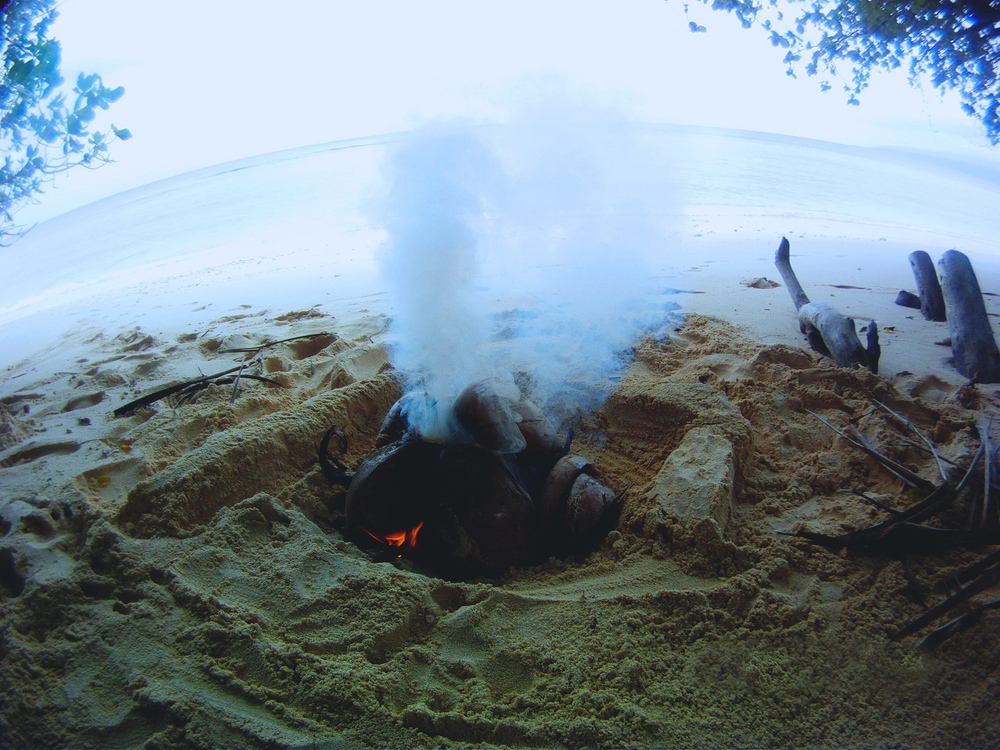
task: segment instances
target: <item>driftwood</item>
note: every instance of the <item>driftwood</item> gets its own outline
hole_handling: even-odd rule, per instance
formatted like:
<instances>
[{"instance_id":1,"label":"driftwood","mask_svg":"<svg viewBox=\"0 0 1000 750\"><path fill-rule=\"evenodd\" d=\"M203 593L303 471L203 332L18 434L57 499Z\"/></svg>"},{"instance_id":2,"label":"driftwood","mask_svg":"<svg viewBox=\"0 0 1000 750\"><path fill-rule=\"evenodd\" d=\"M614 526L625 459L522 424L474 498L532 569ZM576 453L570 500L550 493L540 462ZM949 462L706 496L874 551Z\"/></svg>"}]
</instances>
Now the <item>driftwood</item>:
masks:
<instances>
[{"instance_id":1,"label":"driftwood","mask_svg":"<svg viewBox=\"0 0 1000 750\"><path fill-rule=\"evenodd\" d=\"M908 257L917 286L921 312L926 320L941 322L946 321L946 310L941 286L930 255L923 250L911 253Z\"/></svg>"},{"instance_id":2,"label":"driftwood","mask_svg":"<svg viewBox=\"0 0 1000 750\"><path fill-rule=\"evenodd\" d=\"M1000 355L987 314L980 286L967 256L956 250L949 250L943 254L938 264L944 301L948 320L955 368L961 375L982 383L1000 383Z\"/></svg>"},{"instance_id":3,"label":"driftwood","mask_svg":"<svg viewBox=\"0 0 1000 750\"><path fill-rule=\"evenodd\" d=\"M901 290L898 294L895 300L895 305L916 309L921 309L922 303L921 297L906 290Z\"/></svg>"},{"instance_id":4,"label":"driftwood","mask_svg":"<svg viewBox=\"0 0 1000 750\"><path fill-rule=\"evenodd\" d=\"M868 330L869 349L866 351L858 337L854 320L842 314L826 303L810 302L791 267L789 256L790 246L787 238L783 237L775 257L775 264L787 287L797 311L800 328L807 336L811 346L822 354L831 357L839 367L865 367L877 374L879 351L877 329L873 320Z\"/></svg>"}]
</instances>

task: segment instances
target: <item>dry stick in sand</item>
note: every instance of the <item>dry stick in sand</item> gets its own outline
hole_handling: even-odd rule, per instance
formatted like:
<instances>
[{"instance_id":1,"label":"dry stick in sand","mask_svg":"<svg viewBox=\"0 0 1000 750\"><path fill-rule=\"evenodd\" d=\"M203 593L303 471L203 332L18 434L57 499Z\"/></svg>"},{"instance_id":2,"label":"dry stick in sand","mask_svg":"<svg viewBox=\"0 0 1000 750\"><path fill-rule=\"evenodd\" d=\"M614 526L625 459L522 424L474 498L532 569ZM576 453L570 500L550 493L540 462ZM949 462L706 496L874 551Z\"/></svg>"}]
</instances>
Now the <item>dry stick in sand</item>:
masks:
<instances>
[{"instance_id":1,"label":"dry stick in sand","mask_svg":"<svg viewBox=\"0 0 1000 750\"><path fill-rule=\"evenodd\" d=\"M991 504L990 492L991 486L991 469L993 453L989 432L992 424L992 420L986 421L978 419L977 426L984 452L984 478L983 482L984 488L979 526L985 528L987 521Z\"/></svg>"},{"instance_id":2,"label":"dry stick in sand","mask_svg":"<svg viewBox=\"0 0 1000 750\"><path fill-rule=\"evenodd\" d=\"M894 516L899 516L902 512L885 504L880 501L870 497L864 493L852 488L851 493L877 508L887 512Z\"/></svg>"},{"instance_id":3,"label":"dry stick in sand","mask_svg":"<svg viewBox=\"0 0 1000 750\"><path fill-rule=\"evenodd\" d=\"M236 375L232 392L230 400L230 403L234 403L237 397L239 389L240 379L243 374L243 370L245 369L245 365L240 367L240 368Z\"/></svg>"},{"instance_id":4,"label":"dry stick in sand","mask_svg":"<svg viewBox=\"0 0 1000 750\"><path fill-rule=\"evenodd\" d=\"M1000 565L996 564L1000 558L1000 552L994 552L976 564L986 570L965 587L912 621L894 635L890 640L897 641L913 633L937 619L956 606L995 584L1000 578Z\"/></svg>"},{"instance_id":5,"label":"dry stick in sand","mask_svg":"<svg viewBox=\"0 0 1000 750\"><path fill-rule=\"evenodd\" d=\"M1000 600L995 600L986 604L980 605L933 631L918 644L917 649L925 651L934 649L942 642L952 635L968 628L977 623L986 610L1000 608Z\"/></svg>"},{"instance_id":6,"label":"dry stick in sand","mask_svg":"<svg viewBox=\"0 0 1000 750\"><path fill-rule=\"evenodd\" d=\"M221 349L216 353L228 353L251 352L258 353L269 347L298 340L317 338L323 336L331 336L335 335L328 332L322 332L318 333L302 335L274 341L268 341L256 346L225 349Z\"/></svg>"},{"instance_id":7,"label":"dry stick in sand","mask_svg":"<svg viewBox=\"0 0 1000 750\"><path fill-rule=\"evenodd\" d=\"M206 387L212 383L223 384L227 382L224 377L238 371L240 372L253 362L249 362L213 375L204 376L165 387L134 400L114 410L113 415L119 417L130 415L137 409L144 407L175 394L187 395L196 390ZM242 374L242 378L255 380L281 387L280 383L264 377Z\"/></svg>"},{"instance_id":8,"label":"dry stick in sand","mask_svg":"<svg viewBox=\"0 0 1000 750\"><path fill-rule=\"evenodd\" d=\"M963 479L957 486L949 482L945 482L924 499L904 510L894 512L892 518L860 530L833 536L801 529L779 533L806 539L811 542L835 549L855 549L870 553L883 554L897 554L903 552L923 551L960 544L994 544L1000 541L1000 531L993 529L950 529L924 525L920 522L938 513L950 504L961 492L968 483L984 450L981 445Z\"/></svg>"},{"instance_id":9,"label":"dry stick in sand","mask_svg":"<svg viewBox=\"0 0 1000 750\"><path fill-rule=\"evenodd\" d=\"M969 583L965 588L960 588L945 600L910 623L894 635L891 640L898 640L918 630L997 582L1000 578L1000 549L981 559L955 576L954 583L958 585ZM975 624L986 610L1000 607L1000 600L995 600L974 608L933 631L918 644L917 649L930 651L950 636Z\"/></svg>"},{"instance_id":10,"label":"dry stick in sand","mask_svg":"<svg viewBox=\"0 0 1000 750\"><path fill-rule=\"evenodd\" d=\"M944 482L948 481L949 477L943 465L941 457L937 451L933 442L919 431L911 422L901 415L890 408L883 402L878 402L877 407L882 409L899 421L913 432L926 444L935 460L941 477Z\"/></svg>"},{"instance_id":11,"label":"dry stick in sand","mask_svg":"<svg viewBox=\"0 0 1000 750\"><path fill-rule=\"evenodd\" d=\"M990 423L978 422L981 444L959 484L955 485L948 479L933 443L922 435L910 422L883 404L878 405L913 430L927 443L938 462L944 483L923 500L903 511L897 511L855 490L854 494L890 513L891 519L860 530L834 536L802 530L781 533L793 535L832 548L852 548L870 552L926 551L940 546L994 544L1000 542L1000 530L984 528L989 505L990 464L994 454L989 437ZM968 584L908 624L891 637L891 641L897 641L917 631L1000 581L1000 550L996 550L960 573L955 580L956 585ZM924 525L919 522L939 513L956 498L968 484L979 461L984 456L987 464L984 474L985 493L980 529L947 529ZM986 610L1000 608L1000 600L995 600L974 608L933 631L917 645L920 650L933 649L952 635L975 624ZM855 440L818 415L810 413L843 437L874 456L895 474L899 465L878 453L866 438L851 426Z\"/></svg>"},{"instance_id":12,"label":"dry stick in sand","mask_svg":"<svg viewBox=\"0 0 1000 750\"><path fill-rule=\"evenodd\" d=\"M174 406L180 406L192 401L199 391L211 385L225 386L236 382L238 378L242 380L252 380L277 387L287 387L272 379L262 376L250 374L243 372L235 377L229 376L220 377L209 382L199 383L176 394L177 400ZM229 403L234 403L233 399Z\"/></svg>"},{"instance_id":13,"label":"dry stick in sand","mask_svg":"<svg viewBox=\"0 0 1000 750\"><path fill-rule=\"evenodd\" d=\"M806 411L843 438L877 460L888 470L902 481L912 487L927 491L934 491L934 485L913 472L908 468L889 458L880 452L854 427L850 426L853 436L846 433L838 428L818 414L807 409Z\"/></svg>"},{"instance_id":14,"label":"dry stick in sand","mask_svg":"<svg viewBox=\"0 0 1000 750\"><path fill-rule=\"evenodd\" d=\"M956 250L949 250L943 254L938 264L951 339L955 369L963 376L981 383L1000 383L1000 355L987 314L980 286L967 256Z\"/></svg>"},{"instance_id":15,"label":"dry stick in sand","mask_svg":"<svg viewBox=\"0 0 1000 750\"><path fill-rule=\"evenodd\" d=\"M113 412L115 417L121 417L132 413L137 409L151 404L157 401L196 385L209 382L242 369L246 365L241 365L213 375L204 376L165 387L139 398L120 407Z\"/></svg>"},{"instance_id":16,"label":"dry stick in sand","mask_svg":"<svg viewBox=\"0 0 1000 750\"><path fill-rule=\"evenodd\" d=\"M845 316L826 303L810 302L791 267L789 256L790 246L787 238L782 238L775 257L775 264L787 287L797 311L801 331L806 334L812 347L821 353L830 356L839 367L865 367L877 374L879 351L877 329L873 320L869 325L868 336L869 347L867 351L860 342L853 319Z\"/></svg>"}]
</instances>

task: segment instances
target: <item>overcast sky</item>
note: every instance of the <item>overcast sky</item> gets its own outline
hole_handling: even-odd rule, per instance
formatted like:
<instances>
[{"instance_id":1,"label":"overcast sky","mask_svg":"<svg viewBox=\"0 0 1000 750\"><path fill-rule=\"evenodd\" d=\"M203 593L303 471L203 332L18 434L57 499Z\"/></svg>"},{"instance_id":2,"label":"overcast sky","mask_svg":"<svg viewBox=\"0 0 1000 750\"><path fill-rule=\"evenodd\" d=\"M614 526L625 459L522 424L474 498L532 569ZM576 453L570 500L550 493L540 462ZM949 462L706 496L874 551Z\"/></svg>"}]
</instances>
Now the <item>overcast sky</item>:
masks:
<instances>
[{"instance_id":1,"label":"overcast sky","mask_svg":"<svg viewBox=\"0 0 1000 750\"><path fill-rule=\"evenodd\" d=\"M501 120L524 92L556 78L586 97L614 106L633 120L727 127L795 135L858 145L890 145L946 150L995 158L978 124L960 113L956 99L909 88L902 73L875 76L859 107L848 106L840 87L821 94L816 78L785 76L782 51L771 47L760 29L743 30L734 18L693 1L686 16L681 0L482 0L425 0L417 3L400 0L175 0L167 4L132 0L64 0L51 33L63 43L63 71L69 81L80 71L101 73L107 85L124 85L127 95L112 107L109 120L132 131L134 139L112 146L116 163L92 172L76 170L61 176L56 187L17 218L30 223L126 189L194 169L275 150L408 129L431 118L462 116ZM690 33L688 19L706 26L707 33Z\"/></svg>"}]
</instances>

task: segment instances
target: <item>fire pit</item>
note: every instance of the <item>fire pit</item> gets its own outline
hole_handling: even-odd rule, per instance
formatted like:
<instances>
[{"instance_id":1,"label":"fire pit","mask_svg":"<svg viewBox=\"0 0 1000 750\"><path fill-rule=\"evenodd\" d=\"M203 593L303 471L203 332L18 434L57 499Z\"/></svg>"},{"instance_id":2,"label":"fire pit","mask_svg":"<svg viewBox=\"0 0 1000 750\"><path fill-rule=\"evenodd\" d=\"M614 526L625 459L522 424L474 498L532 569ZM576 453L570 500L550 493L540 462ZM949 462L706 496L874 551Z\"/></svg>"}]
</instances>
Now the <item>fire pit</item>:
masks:
<instances>
[{"instance_id":1,"label":"fire pit","mask_svg":"<svg viewBox=\"0 0 1000 750\"><path fill-rule=\"evenodd\" d=\"M497 574L510 567L589 549L616 523L622 499L599 481L593 463L569 452L572 433L562 439L548 418L511 383L489 379L466 386L449 410L447 436L432 440L423 436L410 418L421 396L409 394L394 405L383 422L374 450L352 474L329 450L329 442L339 432L333 427L324 437L320 447L320 462L329 479L346 486L345 513L349 530L379 543L385 550L413 560L438 576L458 579Z\"/></svg>"}]
</instances>

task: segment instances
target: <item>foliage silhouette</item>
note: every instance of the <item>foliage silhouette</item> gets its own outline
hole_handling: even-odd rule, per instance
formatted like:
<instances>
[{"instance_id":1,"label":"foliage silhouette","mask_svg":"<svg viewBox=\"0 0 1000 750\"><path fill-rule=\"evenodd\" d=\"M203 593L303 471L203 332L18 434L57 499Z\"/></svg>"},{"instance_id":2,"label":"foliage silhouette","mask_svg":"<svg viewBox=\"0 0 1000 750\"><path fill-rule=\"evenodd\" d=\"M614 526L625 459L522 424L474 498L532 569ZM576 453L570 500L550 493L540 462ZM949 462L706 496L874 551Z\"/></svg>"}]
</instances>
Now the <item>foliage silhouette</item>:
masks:
<instances>
[{"instance_id":1,"label":"foliage silhouette","mask_svg":"<svg viewBox=\"0 0 1000 750\"><path fill-rule=\"evenodd\" d=\"M60 72L61 48L58 41L48 36L50 26L56 17L55 0L11 0L0 8L0 144L5 154L0 168L0 245L8 243L25 231L14 222L14 212L42 192L45 184L56 174L77 166L95 168L110 161L108 144L117 139L126 140L132 136L127 129L112 126L105 131L90 129L98 109L106 110L124 94L123 87L107 88L98 74L79 74L72 92L73 100L71 105L61 87L64 81Z\"/></svg>"},{"instance_id":2,"label":"foliage silhouette","mask_svg":"<svg viewBox=\"0 0 1000 750\"><path fill-rule=\"evenodd\" d=\"M868 85L873 68L890 70L906 66L912 84L917 84L925 75L938 90L954 89L960 95L964 112L981 120L992 144L1000 143L1000 0L912 0L896 2L889 0L791 0L780 3L776 0L700 0L714 9L732 12L746 29L758 25L767 32L772 45L786 49L785 60L788 74L794 76L801 67L810 76L828 72L836 76L838 64L850 65L851 79L844 87L850 104L859 104L858 96ZM786 19L784 8L800 8L794 19ZM825 79L820 86L826 91L833 86Z\"/></svg>"}]
</instances>

